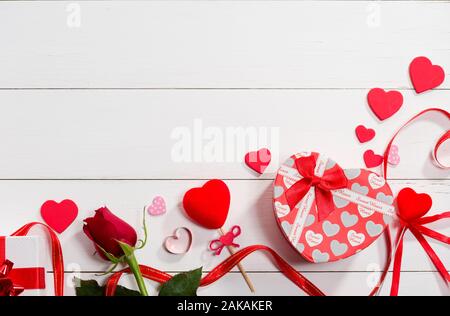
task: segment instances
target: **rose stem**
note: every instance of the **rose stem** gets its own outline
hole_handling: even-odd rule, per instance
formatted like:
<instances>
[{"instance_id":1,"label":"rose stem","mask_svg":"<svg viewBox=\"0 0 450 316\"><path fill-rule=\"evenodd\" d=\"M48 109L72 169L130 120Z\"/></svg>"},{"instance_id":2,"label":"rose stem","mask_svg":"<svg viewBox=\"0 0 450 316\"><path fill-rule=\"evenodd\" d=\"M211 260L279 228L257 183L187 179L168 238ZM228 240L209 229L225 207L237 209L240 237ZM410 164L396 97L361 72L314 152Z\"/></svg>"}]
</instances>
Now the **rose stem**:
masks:
<instances>
[{"instance_id":1,"label":"rose stem","mask_svg":"<svg viewBox=\"0 0 450 316\"><path fill-rule=\"evenodd\" d=\"M135 256L134 252L131 254L126 256L126 260L128 264L130 269L134 275L139 289L142 296L148 296L148 294L140 268Z\"/></svg>"},{"instance_id":2,"label":"rose stem","mask_svg":"<svg viewBox=\"0 0 450 316\"><path fill-rule=\"evenodd\" d=\"M242 263L238 263L237 266L241 273L249 288L252 293L255 293L255 289L247 273L241 264ZM227 248L230 254L232 255L236 252L235 251L233 247L228 245ZM221 228L220 227L219 232L223 237L225 234L223 228Z\"/></svg>"}]
</instances>

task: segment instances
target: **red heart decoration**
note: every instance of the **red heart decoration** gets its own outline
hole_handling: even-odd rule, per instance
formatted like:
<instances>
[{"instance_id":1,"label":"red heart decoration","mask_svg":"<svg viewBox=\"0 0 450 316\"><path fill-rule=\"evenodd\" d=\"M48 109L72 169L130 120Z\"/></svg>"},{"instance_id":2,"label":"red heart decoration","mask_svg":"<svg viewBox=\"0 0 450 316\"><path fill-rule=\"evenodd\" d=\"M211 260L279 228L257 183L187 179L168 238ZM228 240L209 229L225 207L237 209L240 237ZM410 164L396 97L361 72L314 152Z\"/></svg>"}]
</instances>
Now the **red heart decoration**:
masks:
<instances>
[{"instance_id":1,"label":"red heart decoration","mask_svg":"<svg viewBox=\"0 0 450 316\"><path fill-rule=\"evenodd\" d=\"M375 131L372 129L364 127L366 126L360 125L356 127L355 132L358 139L362 144L371 140L375 137Z\"/></svg>"},{"instance_id":2,"label":"red heart decoration","mask_svg":"<svg viewBox=\"0 0 450 316\"><path fill-rule=\"evenodd\" d=\"M250 152L245 155L245 163L253 170L261 174L262 174L267 167L270 163L271 159L271 154L268 148L263 148L256 151Z\"/></svg>"},{"instance_id":3,"label":"red heart decoration","mask_svg":"<svg viewBox=\"0 0 450 316\"><path fill-rule=\"evenodd\" d=\"M417 93L421 93L425 91L430 90L440 85L444 80L445 76L444 71L442 67L438 65L433 65L430 60L426 57L423 56L414 58L410 65L409 70L411 80L415 90Z\"/></svg>"},{"instance_id":4,"label":"red heart decoration","mask_svg":"<svg viewBox=\"0 0 450 316\"><path fill-rule=\"evenodd\" d=\"M71 200L67 199L58 203L52 200L46 201L41 207L41 215L45 222L53 229L57 232L60 233L64 232L73 222L76 218L78 214L78 206Z\"/></svg>"},{"instance_id":5,"label":"red heart decoration","mask_svg":"<svg viewBox=\"0 0 450 316\"><path fill-rule=\"evenodd\" d=\"M420 218L426 214L431 208L432 204L432 199L428 194L424 193L416 193L413 189L409 188L404 188L398 193L397 198L397 203L399 216L405 221L409 222L409 221Z\"/></svg>"},{"instance_id":6,"label":"red heart decoration","mask_svg":"<svg viewBox=\"0 0 450 316\"><path fill-rule=\"evenodd\" d=\"M226 184L222 180L214 179L207 181L201 188L192 188L185 193L183 200L183 206L188 216L203 227L211 229L217 229L222 227L226 220L228 214L230 203L230 192Z\"/></svg>"},{"instance_id":7,"label":"red heart decoration","mask_svg":"<svg viewBox=\"0 0 450 316\"><path fill-rule=\"evenodd\" d=\"M401 107L403 103L403 97L401 93L394 90L386 92L386 91L380 88L374 88L369 91L367 97L369 106L374 113L381 121L386 119L390 117L396 113Z\"/></svg>"},{"instance_id":8,"label":"red heart decoration","mask_svg":"<svg viewBox=\"0 0 450 316\"><path fill-rule=\"evenodd\" d=\"M364 156L364 161L367 167L370 168L376 167L380 165L383 161L383 156L375 154L373 151L374 150L368 150L364 153L363 158Z\"/></svg>"}]
</instances>

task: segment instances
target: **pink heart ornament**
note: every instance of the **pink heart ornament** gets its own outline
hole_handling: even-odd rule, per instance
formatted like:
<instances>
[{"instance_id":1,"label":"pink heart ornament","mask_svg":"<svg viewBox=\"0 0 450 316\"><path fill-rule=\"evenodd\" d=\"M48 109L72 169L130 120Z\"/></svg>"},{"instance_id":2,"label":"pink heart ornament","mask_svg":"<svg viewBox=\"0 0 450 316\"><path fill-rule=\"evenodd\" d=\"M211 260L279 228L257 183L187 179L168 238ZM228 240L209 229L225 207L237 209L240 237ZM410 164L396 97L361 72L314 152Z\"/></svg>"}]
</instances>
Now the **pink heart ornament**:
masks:
<instances>
[{"instance_id":1,"label":"pink heart ornament","mask_svg":"<svg viewBox=\"0 0 450 316\"><path fill-rule=\"evenodd\" d=\"M184 227L180 227L175 230L173 235L166 238L164 244L165 249L169 252L173 254L183 254L187 253L190 249L192 244L192 232L188 228Z\"/></svg>"},{"instance_id":2,"label":"pink heart ornament","mask_svg":"<svg viewBox=\"0 0 450 316\"><path fill-rule=\"evenodd\" d=\"M164 198L160 196L156 196L153 200L151 206L150 204L147 208L147 211L150 215L155 216L161 215L165 213L166 211L166 204Z\"/></svg>"},{"instance_id":3,"label":"pink heart ornament","mask_svg":"<svg viewBox=\"0 0 450 316\"><path fill-rule=\"evenodd\" d=\"M395 166L399 164L400 162L400 157L398 151L398 146L394 145L392 145L389 152L388 157L388 163L391 165Z\"/></svg>"}]
</instances>

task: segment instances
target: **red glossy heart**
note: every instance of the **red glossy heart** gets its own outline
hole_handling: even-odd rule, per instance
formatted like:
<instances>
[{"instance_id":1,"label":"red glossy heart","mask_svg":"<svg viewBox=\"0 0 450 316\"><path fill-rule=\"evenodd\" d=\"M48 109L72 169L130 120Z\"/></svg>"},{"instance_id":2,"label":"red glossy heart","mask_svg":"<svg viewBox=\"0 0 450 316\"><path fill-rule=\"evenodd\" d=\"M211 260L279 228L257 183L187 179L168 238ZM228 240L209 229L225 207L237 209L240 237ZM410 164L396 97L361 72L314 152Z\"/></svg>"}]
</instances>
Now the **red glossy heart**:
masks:
<instances>
[{"instance_id":1,"label":"red glossy heart","mask_svg":"<svg viewBox=\"0 0 450 316\"><path fill-rule=\"evenodd\" d=\"M429 59L423 56L421 57L416 57L411 63L409 69L410 77L415 90L417 93L421 93L425 91L430 90L440 85L444 81L445 75L443 68L438 65L433 65Z\"/></svg>"},{"instance_id":2,"label":"red glossy heart","mask_svg":"<svg viewBox=\"0 0 450 316\"><path fill-rule=\"evenodd\" d=\"M375 137L375 131L372 129L364 127L366 126L360 125L356 127L355 132L358 139L362 144L371 140Z\"/></svg>"},{"instance_id":3,"label":"red glossy heart","mask_svg":"<svg viewBox=\"0 0 450 316\"><path fill-rule=\"evenodd\" d=\"M428 194L424 193L416 193L413 189L409 188L404 188L398 193L397 198L397 203L399 216L404 220L408 222L412 220L417 219L423 216L431 209L432 203L432 199Z\"/></svg>"},{"instance_id":4,"label":"red glossy heart","mask_svg":"<svg viewBox=\"0 0 450 316\"><path fill-rule=\"evenodd\" d=\"M383 156L375 154L373 151L374 150L367 150L364 154L363 158L365 163L368 168L371 168L379 166L383 161Z\"/></svg>"},{"instance_id":5,"label":"red glossy heart","mask_svg":"<svg viewBox=\"0 0 450 316\"><path fill-rule=\"evenodd\" d=\"M385 120L395 114L401 107L403 103L403 97L401 93L394 90L386 92L386 91L380 88L375 88L370 90L367 96L369 106L377 117L381 120Z\"/></svg>"},{"instance_id":6,"label":"red glossy heart","mask_svg":"<svg viewBox=\"0 0 450 316\"><path fill-rule=\"evenodd\" d=\"M256 151L250 152L245 155L245 163L253 170L261 174L262 174L269 164L271 160L271 154L268 148L263 148Z\"/></svg>"},{"instance_id":7,"label":"red glossy heart","mask_svg":"<svg viewBox=\"0 0 450 316\"><path fill-rule=\"evenodd\" d=\"M76 218L78 214L78 207L72 200L66 199L59 203L52 200L46 201L41 207L41 215L44 220L47 224L49 226L57 232L60 233L64 232L73 222Z\"/></svg>"},{"instance_id":8,"label":"red glossy heart","mask_svg":"<svg viewBox=\"0 0 450 316\"><path fill-rule=\"evenodd\" d=\"M221 228L225 222L228 214L230 203L230 192L226 184L222 180L215 179L207 181L201 188L192 188L185 193L183 200L183 206L188 216L203 227L211 229Z\"/></svg>"}]
</instances>

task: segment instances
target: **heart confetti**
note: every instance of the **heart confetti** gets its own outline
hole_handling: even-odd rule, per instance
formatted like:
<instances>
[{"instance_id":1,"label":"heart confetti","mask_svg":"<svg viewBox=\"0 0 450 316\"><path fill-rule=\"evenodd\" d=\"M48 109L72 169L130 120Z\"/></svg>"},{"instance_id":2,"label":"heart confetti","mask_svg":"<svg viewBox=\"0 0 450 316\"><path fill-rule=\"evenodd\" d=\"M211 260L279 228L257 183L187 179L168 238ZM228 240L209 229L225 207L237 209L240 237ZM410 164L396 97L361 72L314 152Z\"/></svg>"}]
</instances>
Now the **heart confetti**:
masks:
<instances>
[{"instance_id":1,"label":"heart confetti","mask_svg":"<svg viewBox=\"0 0 450 316\"><path fill-rule=\"evenodd\" d=\"M77 205L73 201L69 199L65 199L59 203L53 200L49 200L44 203L41 207L40 211L43 219L47 224L49 226L57 232L61 234L63 232L71 225L76 218L78 214L78 209Z\"/></svg>"},{"instance_id":2,"label":"heart confetti","mask_svg":"<svg viewBox=\"0 0 450 316\"><path fill-rule=\"evenodd\" d=\"M363 158L367 168L373 168L378 166L382 164L383 160L383 156L375 154L373 151L374 150L367 150L364 154Z\"/></svg>"},{"instance_id":3,"label":"heart confetti","mask_svg":"<svg viewBox=\"0 0 450 316\"><path fill-rule=\"evenodd\" d=\"M394 90L386 92L386 91L380 88L374 88L369 91L367 97L368 103L371 109L376 116L382 121L390 117L396 113L401 107L403 103L403 97L401 93Z\"/></svg>"},{"instance_id":4,"label":"heart confetti","mask_svg":"<svg viewBox=\"0 0 450 316\"><path fill-rule=\"evenodd\" d=\"M184 227L180 227L175 230L173 235L166 238L164 244L165 249L169 252L173 254L183 254L187 253L190 249L192 244L192 232L188 228Z\"/></svg>"},{"instance_id":5,"label":"heart confetti","mask_svg":"<svg viewBox=\"0 0 450 316\"><path fill-rule=\"evenodd\" d=\"M246 165L256 172L260 174L262 174L267 167L270 163L271 159L271 152L266 148L262 148L257 151L253 151L246 154L245 157L245 161Z\"/></svg>"},{"instance_id":6,"label":"heart confetti","mask_svg":"<svg viewBox=\"0 0 450 316\"><path fill-rule=\"evenodd\" d=\"M410 78L414 88L417 93L421 93L432 89L440 85L444 81L445 75L444 71L442 67L438 65L433 65L430 60L426 57L421 56L414 58L409 67Z\"/></svg>"},{"instance_id":7,"label":"heart confetti","mask_svg":"<svg viewBox=\"0 0 450 316\"><path fill-rule=\"evenodd\" d=\"M155 216L161 215L165 213L166 211L166 204L164 198L160 196L156 196L153 200L151 206L150 204L147 208L147 211L150 215Z\"/></svg>"},{"instance_id":8,"label":"heart confetti","mask_svg":"<svg viewBox=\"0 0 450 316\"><path fill-rule=\"evenodd\" d=\"M375 131L372 129L364 127L366 126L360 125L356 127L355 132L356 135L361 144L369 141L373 139L375 136Z\"/></svg>"},{"instance_id":9,"label":"heart confetti","mask_svg":"<svg viewBox=\"0 0 450 316\"><path fill-rule=\"evenodd\" d=\"M400 162L400 157L398 151L398 146L392 144L388 155L388 163L391 165L395 166L399 164Z\"/></svg>"}]
</instances>

